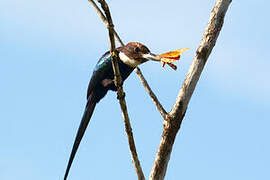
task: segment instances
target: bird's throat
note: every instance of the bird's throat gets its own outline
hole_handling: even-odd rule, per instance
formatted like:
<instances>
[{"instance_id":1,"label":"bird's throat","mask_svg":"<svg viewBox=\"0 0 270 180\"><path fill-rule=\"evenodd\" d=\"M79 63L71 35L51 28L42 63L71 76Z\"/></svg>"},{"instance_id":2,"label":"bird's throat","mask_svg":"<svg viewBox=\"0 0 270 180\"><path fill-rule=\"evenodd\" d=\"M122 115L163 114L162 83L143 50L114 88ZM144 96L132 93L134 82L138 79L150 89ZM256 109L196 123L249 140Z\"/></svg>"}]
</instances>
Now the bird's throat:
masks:
<instances>
[{"instance_id":1,"label":"bird's throat","mask_svg":"<svg viewBox=\"0 0 270 180\"><path fill-rule=\"evenodd\" d=\"M141 65L141 62L137 60L130 58L122 52L120 52L119 55L120 60L127 65L134 68L138 66L140 63Z\"/></svg>"}]
</instances>

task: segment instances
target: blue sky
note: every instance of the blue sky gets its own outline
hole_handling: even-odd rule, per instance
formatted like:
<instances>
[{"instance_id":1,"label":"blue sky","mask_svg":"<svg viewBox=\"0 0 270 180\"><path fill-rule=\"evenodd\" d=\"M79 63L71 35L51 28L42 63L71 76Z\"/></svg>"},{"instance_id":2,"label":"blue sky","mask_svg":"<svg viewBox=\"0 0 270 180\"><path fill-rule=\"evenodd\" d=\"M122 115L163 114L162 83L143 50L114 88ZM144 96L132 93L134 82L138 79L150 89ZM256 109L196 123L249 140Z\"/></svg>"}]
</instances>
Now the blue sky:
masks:
<instances>
[{"instance_id":1,"label":"blue sky","mask_svg":"<svg viewBox=\"0 0 270 180\"><path fill-rule=\"evenodd\" d=\"M0 5L0 93L0 135L1 139L0 158L0 180L45 180L62 179L69 155L85 104L86 91L93 67L100 56L109 48L107 30L87 1L65 1L1 0ZM180 131L177 136L165 179L173 180L180 179L225 179L265 180L270 178L269 112L270 108L269 57L269 31L270 25L267 21L269 2L264 0L252 1L239 1L233 1L228 11L223 28L216 45L209 59L194 93ZM142 65L141 69L152 88L166 109L170 110L175 100L206 26L214 1L150 1L109 1L116 29L124 42L139 41L145 44L156 54L184 47L190 48L177 63L178 70L174 71L167 67L162 69L159 64L153 62ZM70 172L70 179L136 179L128 147L119 105L115 93L110 92L97 106ZM138 152L145 174L148 178L159 143L162 131L162 119L134 72L125 83L126 98Z\"/></svg>"}]
</instances>

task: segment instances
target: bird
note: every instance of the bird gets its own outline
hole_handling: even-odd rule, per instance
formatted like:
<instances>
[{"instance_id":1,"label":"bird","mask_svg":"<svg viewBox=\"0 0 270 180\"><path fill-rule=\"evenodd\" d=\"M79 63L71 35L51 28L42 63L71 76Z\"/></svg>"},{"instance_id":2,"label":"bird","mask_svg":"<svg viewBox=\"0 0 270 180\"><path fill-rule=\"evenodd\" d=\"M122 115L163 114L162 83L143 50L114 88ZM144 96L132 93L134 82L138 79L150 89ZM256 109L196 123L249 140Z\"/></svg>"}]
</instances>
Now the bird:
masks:
<instances>
[{"instance_id":1,"label":"bird","mask_svg":"<svg viewBox=\"0 0 270 180\"><path fill-rule=\"evenodd\" d=\"M109 90L116 91L118 90L114 83L114 74L112 66L112 60L111 56L110 51L107 51L98 61L94 69L88 86L87 93L87 102L85 108L76 136L69 159L64 176L64 180L66 180L68 176L72 163L77 151L84 134L88 125L97 103L106 95ZM150 60L156 61L160 61L160 56L152 53L150 51L146 46L138 42L131 42L123 46L119 47L115 49L117 59L121 77L123 82L127 79L127 78L137 66L141 64Z\"/></svg>"}]
</instances>

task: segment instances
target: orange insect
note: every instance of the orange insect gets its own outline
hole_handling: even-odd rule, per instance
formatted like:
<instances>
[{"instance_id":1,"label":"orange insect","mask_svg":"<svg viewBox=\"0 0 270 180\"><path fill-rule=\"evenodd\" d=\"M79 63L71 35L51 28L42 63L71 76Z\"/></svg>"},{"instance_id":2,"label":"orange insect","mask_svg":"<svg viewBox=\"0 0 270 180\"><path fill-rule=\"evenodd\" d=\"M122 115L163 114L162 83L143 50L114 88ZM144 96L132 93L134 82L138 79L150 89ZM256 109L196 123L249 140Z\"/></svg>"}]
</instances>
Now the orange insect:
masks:
<instances>
[{"instance_id":1,"label":"orange insect","mask_svg":"<svg viewBox=\"0 0 270 180\"><path fill-rule=\"evenodd\" d=\"M167 64L172 68L175 70L177 69L177 66L172 63L180 59L180 54L184 52L190 48L183 48L181 49L177 49L179 50L167 52L159 55L161 58L162 67L166 66L164 65Z\"/></svg>"}]
</instances>

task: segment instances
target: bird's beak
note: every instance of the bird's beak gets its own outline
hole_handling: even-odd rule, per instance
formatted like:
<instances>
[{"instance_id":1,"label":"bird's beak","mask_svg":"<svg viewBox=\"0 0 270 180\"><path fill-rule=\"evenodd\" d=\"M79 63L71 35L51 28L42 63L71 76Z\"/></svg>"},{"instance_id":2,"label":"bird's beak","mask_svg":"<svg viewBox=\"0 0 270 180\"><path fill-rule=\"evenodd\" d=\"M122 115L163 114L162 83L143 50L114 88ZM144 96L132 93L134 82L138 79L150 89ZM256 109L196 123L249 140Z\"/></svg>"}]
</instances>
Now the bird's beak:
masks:
<instances>
[{"instance_id":1,"label":"bird's beak","mask_svg":"<svg viewBox=\"0 0 270 180\"><path fill-rule=\"evenodd\" d=\"M156 55L152 53L146 53L148 54L144 54L143 57L144 58L148 60L159 61L161 60L161 57L158 55Z\"/></svg>"}]
</instances>

